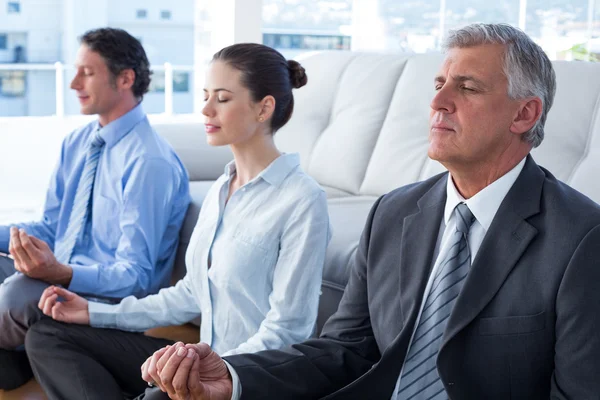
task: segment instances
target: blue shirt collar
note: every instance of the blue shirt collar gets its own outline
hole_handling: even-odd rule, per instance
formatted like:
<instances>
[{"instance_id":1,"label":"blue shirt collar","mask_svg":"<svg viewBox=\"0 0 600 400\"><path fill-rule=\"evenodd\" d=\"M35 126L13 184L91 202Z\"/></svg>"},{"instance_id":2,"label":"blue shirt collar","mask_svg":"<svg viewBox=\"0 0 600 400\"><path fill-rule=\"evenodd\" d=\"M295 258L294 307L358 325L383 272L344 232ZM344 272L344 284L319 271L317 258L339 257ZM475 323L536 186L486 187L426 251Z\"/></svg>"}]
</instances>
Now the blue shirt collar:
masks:
<instances>
[{"instance_id":1,"label":"blue shirt collar","mask_svg":"<svg viewBox=\"0 0 600 400\"><path fill-rule=\"evenodd\" d=\"M273 162L257 175L252 181L255 181L261 179L274 186L279 186L283 181L296 167L300 165L300 157L298 153L294 153L286 154L284 153L273 161ZM236 171L235 159L226 165L224 172L228 180Z\"/></svg>"},{"instance_id":2,"label":"blue shirt collar","mask_svg":"<svg viewBox=\"0 0 600 400\"><path fill-rule=\"evenodd\" d=\"M100 130L99 134L105 142L105 146L109 148L116 144L120 140L128 133L132 130L132 128L145 117L145 113L140 102L138 105L122 116L103 127L102 128L97 120L95 128Z\"/></svg>"}]
</instances>

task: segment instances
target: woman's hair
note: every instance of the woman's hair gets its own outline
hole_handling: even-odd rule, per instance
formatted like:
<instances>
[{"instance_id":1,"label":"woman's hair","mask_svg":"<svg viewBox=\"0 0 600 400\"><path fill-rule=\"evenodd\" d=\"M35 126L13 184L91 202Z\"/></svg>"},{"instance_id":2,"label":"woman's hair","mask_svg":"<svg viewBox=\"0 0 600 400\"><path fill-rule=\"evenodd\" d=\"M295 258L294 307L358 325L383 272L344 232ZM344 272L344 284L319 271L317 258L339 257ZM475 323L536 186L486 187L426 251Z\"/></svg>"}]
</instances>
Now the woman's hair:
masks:
<instances>
[{"instance_id":1,"label":"woman's hair","mask_svg":"<svg viewBox=\"0 0 600 400\"><path fill-rule=\"evenodd\" d=\"M242 85L250 91L253 101L257 102L269 95L275 97L275 107L270 124L273 134L290 120L294 106L294 100L291 88L299 88L307 84L307 76L303 67L297 62L293 60L287 60L277 51L265 45L250 43L230 45L215 53L212 61L221 61L240 71Z\"/></svg>"}]
</instances>

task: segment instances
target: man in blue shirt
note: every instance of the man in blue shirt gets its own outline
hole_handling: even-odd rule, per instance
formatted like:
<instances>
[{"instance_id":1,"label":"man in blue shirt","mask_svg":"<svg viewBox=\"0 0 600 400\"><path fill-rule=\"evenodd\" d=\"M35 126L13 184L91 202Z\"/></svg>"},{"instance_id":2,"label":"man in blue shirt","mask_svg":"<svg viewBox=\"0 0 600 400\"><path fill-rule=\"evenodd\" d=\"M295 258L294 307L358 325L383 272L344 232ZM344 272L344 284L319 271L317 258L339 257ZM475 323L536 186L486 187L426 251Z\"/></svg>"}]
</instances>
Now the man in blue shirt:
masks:
<instances>
[{"instance_id":1,"label":"man in blue shirt","mask_svg":"<svg viewBox=\"0 0 600 400\"><path fill-rule=\"evenodd\" d=\"M98 114L98 119L73 132L64 139L58 163L48 189L43 216L40 221L0 227L0 252L10 252L15 261L0 255L0 385L0 389L11 389L25 383L32 375L22 347L27 329L43 315L36 305L42 292L50 284L61 285L87 297L113 302L130 295L142 297L155 292L168 284L178 242L178 234L189 203L188 175L183 165L169 144L152 130L140 104L150 82L149 62L139 41L123 30L103 28L83 34L76 62L76 73L71 85L79 100L82 114Z\"/></svg>"}]
</instances>

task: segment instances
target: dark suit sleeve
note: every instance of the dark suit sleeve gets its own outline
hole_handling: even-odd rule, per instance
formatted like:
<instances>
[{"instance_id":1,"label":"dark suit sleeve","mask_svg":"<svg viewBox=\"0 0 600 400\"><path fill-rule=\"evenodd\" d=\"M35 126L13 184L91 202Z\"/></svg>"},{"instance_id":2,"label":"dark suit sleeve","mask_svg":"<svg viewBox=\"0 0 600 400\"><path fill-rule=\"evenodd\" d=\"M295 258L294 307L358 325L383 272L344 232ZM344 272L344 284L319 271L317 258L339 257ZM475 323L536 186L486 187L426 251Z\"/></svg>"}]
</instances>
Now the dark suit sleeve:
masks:
<instances>
[{"instance_id":1,"label":"dark suit sleeve","mask_svg":"<svg viewBox=\"0 0 600 400\"><path fill-rule=\"evenodd\" d=\"M577 248L570 261L565 273L558 292L556 307L557 318L556 325L555 368L551 383L551 399L599 399L600 393L600 290L598 286L600 281L600 226L596 226L586 235Z\"/></svg>"},{"instance_id":2,"label":"dark suit sleeve","mask_svg":"<svg viewBox=\"0 0 600 400\"><path fill-rule=\"evenodd\" d=\"M307 341L282 350L270 350L257 353L225 357L239 376L242 388L242 399L308 399L322 397L343 387L367 372L380 357L379 351L372 332L368 306L367 277L368 252L373 220L380 200L372 208L358 246L349 280L338 310L327 322L320 338Z\"/></svg>"}]
</instances>

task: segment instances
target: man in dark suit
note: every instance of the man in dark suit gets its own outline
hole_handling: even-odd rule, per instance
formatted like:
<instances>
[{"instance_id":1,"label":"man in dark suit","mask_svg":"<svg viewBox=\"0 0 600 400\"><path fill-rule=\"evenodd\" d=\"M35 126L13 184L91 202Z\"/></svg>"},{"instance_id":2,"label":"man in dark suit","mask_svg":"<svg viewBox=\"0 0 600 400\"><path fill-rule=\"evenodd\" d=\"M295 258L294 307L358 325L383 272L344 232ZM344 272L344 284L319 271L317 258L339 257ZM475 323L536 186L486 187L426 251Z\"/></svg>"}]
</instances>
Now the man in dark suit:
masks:
<instances>
[{"instance_id":1,"label":"man in dark suit","mask_svg":"<svg viewBox=\"0 0 600 400\"><path fill-rule=\"evenodd\" d=\"M338 311L330 318L320 337L283 350L221 358L204 344L190 345L196 351L191 355L175 346L158 351L143 367L143 378L160 386L171 398L218 399L417 399L600 399L600 252L600 207L538 166L528 153L543 140L543 127L556 90L553 67L539 46L519 30L506 25L472 25L452 33L447 40L447 56L435 81L437 93L432 101L429 156L445 165L450 172L394 191L380 198L373 207L359 244L351 275Z\"/></svg>"}]
</instances>

